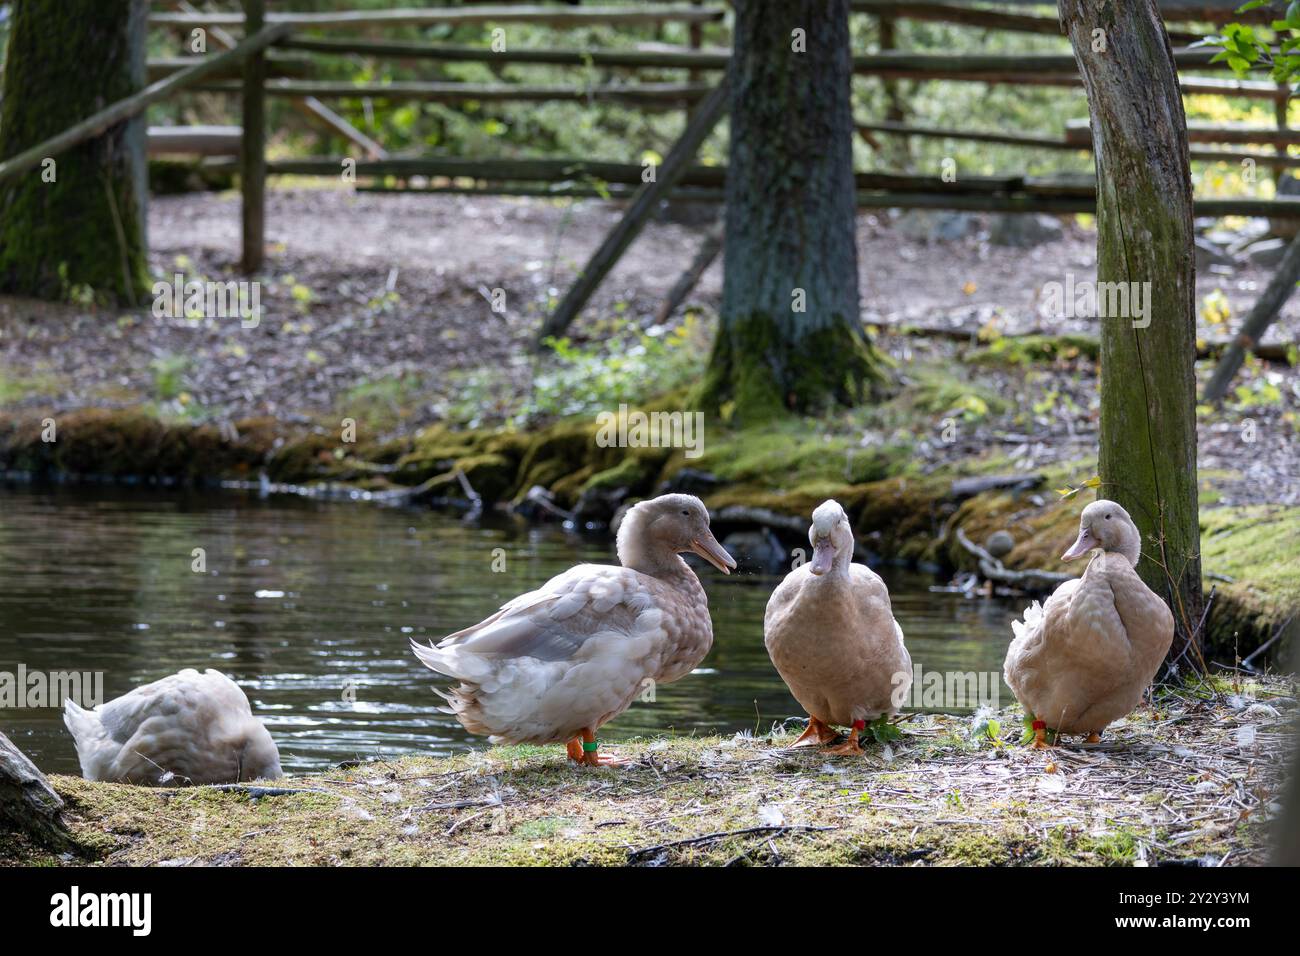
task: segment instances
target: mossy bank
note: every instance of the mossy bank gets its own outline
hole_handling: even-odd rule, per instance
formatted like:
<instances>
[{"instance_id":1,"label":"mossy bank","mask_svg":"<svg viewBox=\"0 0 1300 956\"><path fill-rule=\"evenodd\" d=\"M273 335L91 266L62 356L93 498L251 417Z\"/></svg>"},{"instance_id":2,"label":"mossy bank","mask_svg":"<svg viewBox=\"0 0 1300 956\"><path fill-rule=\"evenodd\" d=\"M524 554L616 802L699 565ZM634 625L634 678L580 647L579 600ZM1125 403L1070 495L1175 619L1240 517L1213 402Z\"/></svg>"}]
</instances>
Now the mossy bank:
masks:
<instances>
[{"instance_id":1,"label":"mossy bank","mask_svg":"<svg viewBox=\"0 0 1300 956\"><path fill-rule=\"evenodd\" d=\"M163 790L52 777L80 852L59 854L0 833L0 863L58 865L863 865L1121 865L1174 863L1257 864L1269 860L1270 814L1291 743L1292 685L1277 679L1232 683L1217 681L1157 691L1154 701L1109 729L1102 745L1039 751L1019 746L1020 722L1012 711L980 719L915 714L900 724L901 738L888 745L868 743L864 757L836 758L808 749L789 749L795 734L780 726L763 736L641 738L616 745L635 762L624 769L572 766L560 747L493 747L446 759L418 757L347 767L277 782L278 795L200 788Z\"/></svg>"},{"instance_id":2,"label":"mossy bank","mask_svg":"<svg viewBox=\"0 0 1300 956\"><path fill-rule=\"evenodd\" d=\"M542 519L563 515L593 526L608 524L623 503L672 489L702 496L723 531L765 524L797 545L811 509L829 497L845 505L863 547L874 557L942 572L977 569L978 561L960 542L959 530L969 541L984 543L994 531L1008 531L1015 545L1002 559L1008 569L1067 570L1057 558L1074 535L1079 512L1092 492L1062 497L1057 490L1077 486L1093 474L1094 464L1085 460L1026 472L993 452L964 457L938 467L921 466L895 428L864 448L859 426L791 416L744 430L710 429L708 442L694 448L622 447L608 441L609 425L591 418L561 420L539 430L455 430L439 424L408 435L374 437L357 422L287 425L270 418L252 418L222 425L164 421L142 410L90 410L57 414L30 413L0 425L0 470L38 480L75 476L121 481L198 485L232 481L259 482L321 493L339 492L393 502L467 508L505 506ZM1206 630L1212 655L1226 662L1248 654L1283 630L1300 608L1300 565L1293 560L1294 542L1300 539L1300 508L1281 506L1215 507L1212 473L1203 476L1202 551L1206 590L1216 590ZM682 407L676 394L642 409L649 414ZM1289 649L1289 634L1269 648L1278 661ZM896 409L900 421L911 409Z\"/></svg>"}]
</instances>

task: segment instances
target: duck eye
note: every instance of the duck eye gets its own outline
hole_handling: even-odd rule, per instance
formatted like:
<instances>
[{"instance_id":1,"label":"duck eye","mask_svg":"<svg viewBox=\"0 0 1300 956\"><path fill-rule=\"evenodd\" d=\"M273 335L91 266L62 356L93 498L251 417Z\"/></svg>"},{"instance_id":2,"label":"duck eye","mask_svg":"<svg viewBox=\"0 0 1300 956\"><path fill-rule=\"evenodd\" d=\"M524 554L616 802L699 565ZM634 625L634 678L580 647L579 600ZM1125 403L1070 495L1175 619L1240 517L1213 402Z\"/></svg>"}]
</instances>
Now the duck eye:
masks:
<instances>
[{"instance_id":1,"label":"duck eye","mask_svg":"<svg viewBox=\"0 0 1300 956\"><path fill-rule=\"evenodd\" d=\"M690 516L690 511L686 509L685 509L680 513L686 516Z\"/></svg>"},{"instance_id":2,"label":"duck eye","mask_svg":"<svg viewBox=\"0 0 1300 956\"><path fill-rule=\"evenodd\" d=\"M1105 514L1105 519L1108 520L1113 516L1109 513Z\"/></svg>"}]
</instances>

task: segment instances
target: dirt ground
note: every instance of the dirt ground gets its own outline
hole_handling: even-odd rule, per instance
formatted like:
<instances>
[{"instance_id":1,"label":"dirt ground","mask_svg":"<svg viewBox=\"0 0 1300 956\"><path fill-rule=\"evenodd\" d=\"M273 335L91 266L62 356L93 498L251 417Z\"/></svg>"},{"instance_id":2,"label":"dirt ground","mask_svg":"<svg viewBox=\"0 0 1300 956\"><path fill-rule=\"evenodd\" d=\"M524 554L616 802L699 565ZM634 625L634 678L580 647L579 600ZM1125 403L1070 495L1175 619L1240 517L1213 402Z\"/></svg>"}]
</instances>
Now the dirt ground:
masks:
<instances>
[{"instance_id":1,"label":"dirt ground","mask_svg":"<svg viewBox=\"0 0 1300 956\"><path fill-rule=\"evenodd\" d=\"M97 310L0 297L0 407L16 409L151 406L199 420L269 414L291 422L335 414L349 396L378 382L408 382L402 428L428 423L469 370L491 369L507 392L526 390L534 364L528 347L540 321L620 214L621 205L608 202L361 193L332 189L274 189L267 198L268 266L259 288L264 316L256 329L243 329L236 318L157 318L148 310ZM893 211L862 213L858 231L864 321L881 326L910 325L1096 335L1095 322L1044 318L1044 284L1095 276L1094 234L1070 218L1060 239L1029 249L997 247L988 241L987 219L966 239L929 243L906 239ZM1202 468L1234 470L1230 500L1300 501L1300 456L1295 439L1300 401L1300 372L1274 365L1239 381L1258 390L1202 424ZM1096 365L1085 356L1034 367L961 368L1017 410L1054 397L1028 436L994 414L978 426L976 440L1024 447L1029 467L1077 454L1096 441ZM652 223L604 283L572 335L599 339L610 316L645 326L712 222L715 209L694 207ZM157 277L236 279L240 226L238 197L227 193L155 197L150 214L151 267ZM1265 269L1217 267L1198 276L1201 337L1223 340L1268 279ZM961 345L941 340L885 335L882 342L900 362L905 381L914 362L951 363ZM707 271L691 300L709 317L721 299L721 261ZM1299 299L1292 301L1265 341L1295 342L1300 328ZM1231 312L1227 322L1210 321L1224 299ZM1246 429L1257 429L1266 440L1243 446ZM504 311L492 309L495 289L504 292ZM935 456L961 450L933 446Z\"/></svg>"}]
</instances>

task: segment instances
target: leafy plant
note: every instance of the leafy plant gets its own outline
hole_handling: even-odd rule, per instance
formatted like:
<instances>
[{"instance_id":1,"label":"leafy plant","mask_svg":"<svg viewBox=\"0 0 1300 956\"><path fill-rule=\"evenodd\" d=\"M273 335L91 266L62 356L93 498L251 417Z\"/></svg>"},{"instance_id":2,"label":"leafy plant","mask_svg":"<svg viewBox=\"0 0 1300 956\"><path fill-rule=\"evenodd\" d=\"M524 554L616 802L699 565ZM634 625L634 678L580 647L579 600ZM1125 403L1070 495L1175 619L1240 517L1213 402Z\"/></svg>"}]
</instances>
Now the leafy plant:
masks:
<instances>
[{"instance_id":1,"label":"leafy plant","mask_svg":"<svg viewBox=\"0 0 1300 956\"><path fill-rule=\"evenodd\" d=\"M1261 66L1268 66L1271 79L1278 83L1292 83L1300 71L1300 24L1300 0L1293 0L1287 8L1284 19L1272 21L1269 28L1274 37L1264 37L1252 26L1235 22L1224 25L1220 34L1209 36L1195 45L1221 47L1211 62L1225 62L1237 75L1242 76ZM1241 13L1265 6L1270 0L1250 0L1235 11Z\"/></svg>"}]
</instances>

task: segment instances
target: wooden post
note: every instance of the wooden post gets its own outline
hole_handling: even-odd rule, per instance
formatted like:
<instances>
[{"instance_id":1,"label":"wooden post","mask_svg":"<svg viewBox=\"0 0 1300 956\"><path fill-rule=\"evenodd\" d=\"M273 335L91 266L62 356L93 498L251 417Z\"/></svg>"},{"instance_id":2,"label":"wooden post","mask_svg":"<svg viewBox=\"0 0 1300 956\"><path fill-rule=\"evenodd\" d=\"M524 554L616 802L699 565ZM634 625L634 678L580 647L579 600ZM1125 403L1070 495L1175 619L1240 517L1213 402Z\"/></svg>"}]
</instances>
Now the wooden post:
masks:
<instances>
[{"instance_id":1,"label":"wooden post","mask_svg":"<svg viewBox=\"0 0 1300 956\"><path fill-rule=\"evenodd\" d=\"M670 192L703 142L727 110L729 97L729 78L725 73L723 79L702 103L661 165L657 167L655 179L640 188L623 217L598 248L577 278L554 313L547 318L538 337L539 344L548 337L560 335L580 312L605 276L640 232L660 199Z\"/></svg>"},{"instance_id":2,"label":"wooden post","mask_svg":"<svg viewBox=\"0 0 1300 956\"><path fill-rule=\"evenodd\" d=\"M1277 96L1275 100L1275 117L1280 140L1287 132L1290 91L1288 85L1284 83L1279 83ZM1278 194L1281 194L1281 188L1283 179L1286 174L1286 165L1279 163L1273 165L1273 175ZM1280 157L1286 157L1288 153L1288 146L1281 141L1276 146L1276 151Z\"/></svg>"},{"instance_id":3,"label":"wooden post","mask_svg":"<svg viewBox=\"0 0 1300 956\"><path fill-rule=\"evenodd\" d=\"M241 163L242 217L242 271L250 274L261 270L264 262L265 222L265 183L266 171L265 148L265 58L260 52L245 59L243 71ZM265 0L243 0L246 35L261 31L265 22Z\"/></svg>"},{"instance_id":4,"label":"wooden post","mask_svg":"<svg viewBox=\"0 0 1300 956\"><path fill-rule=\"evenodd\" d=\"M886 102L885 117L888 122L906 124L906 112L899 94L898 81L886 78L882 80L882 87ZM896 20L891 16L882 15L878 18L880 38L880 50L883 52L895 50L897 45L896 30ZM906 168L911 166L910 140L905 137L897 141L897 154L894 164Z\"/></svg>"}]
</instances>

